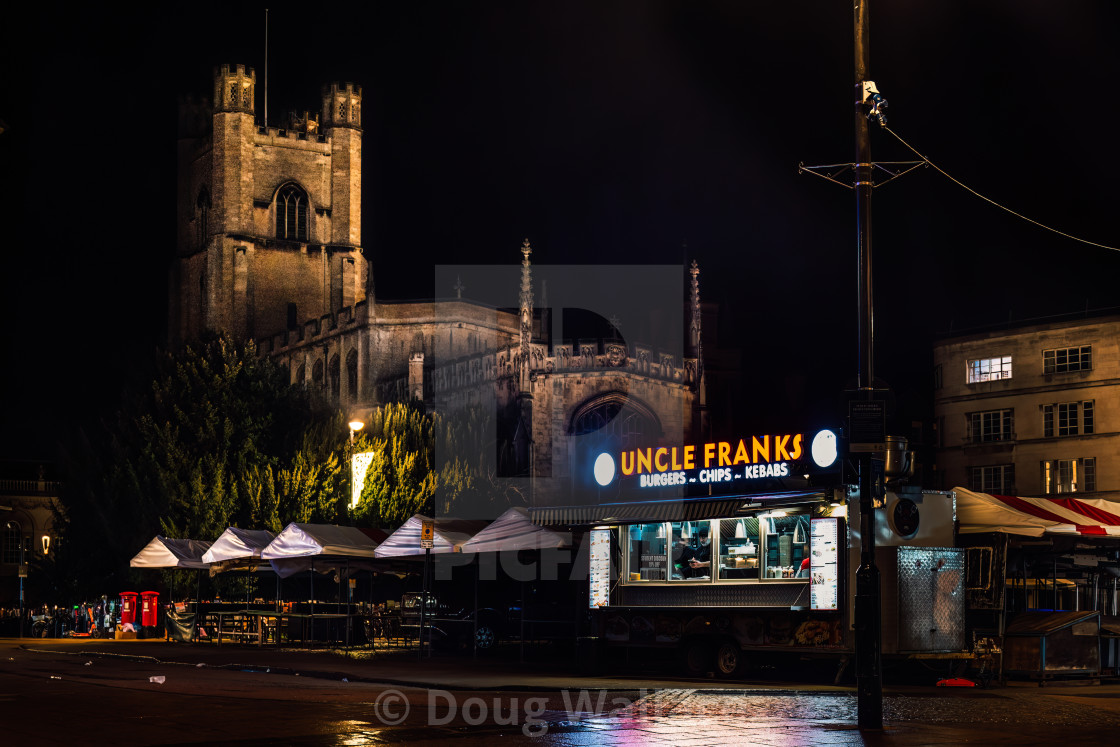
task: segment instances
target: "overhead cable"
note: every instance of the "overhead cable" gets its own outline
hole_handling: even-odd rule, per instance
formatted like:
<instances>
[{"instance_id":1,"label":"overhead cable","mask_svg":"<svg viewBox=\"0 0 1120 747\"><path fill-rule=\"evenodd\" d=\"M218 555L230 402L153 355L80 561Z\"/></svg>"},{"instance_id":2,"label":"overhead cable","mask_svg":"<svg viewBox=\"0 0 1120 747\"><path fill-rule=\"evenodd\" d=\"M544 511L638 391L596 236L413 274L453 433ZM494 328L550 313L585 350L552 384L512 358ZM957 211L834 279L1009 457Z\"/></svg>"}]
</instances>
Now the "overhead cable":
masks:
<instances>
[{"instance_id":1,"label":"overhead cable","mask_svg":"<svg viewBox=\"0 0 1120 747\"><path fill-rule=\"evenodd\" d=\"M1058 230L1027 217L983 195L966 185L943 170L918 151L890 128L883 123L882 129L888 132L923 161L947 178L972 194L1013 215L1042 228L1070 239L1090 245L1114 251L1120 251L1120 248L1086 240Z\"/></svg>"}]
</instances>

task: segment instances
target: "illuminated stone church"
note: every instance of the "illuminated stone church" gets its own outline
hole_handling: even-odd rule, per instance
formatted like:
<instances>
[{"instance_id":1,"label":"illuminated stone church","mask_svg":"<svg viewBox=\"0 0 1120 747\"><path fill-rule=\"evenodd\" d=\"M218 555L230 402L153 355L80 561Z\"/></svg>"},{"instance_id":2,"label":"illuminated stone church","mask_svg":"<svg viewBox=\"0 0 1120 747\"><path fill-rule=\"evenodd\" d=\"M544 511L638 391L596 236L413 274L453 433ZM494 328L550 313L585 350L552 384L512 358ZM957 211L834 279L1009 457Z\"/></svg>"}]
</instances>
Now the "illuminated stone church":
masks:
<instances>
[{"instance_id":1,"label":"illuminated stone church","mask_svg":"<svg viewBox=\"0 0 1120 747\"><path fill-rule=\"evenodd\" d=\"M547 273L534 259L529 241L511 249L511 279L487 302L465 297L457 277L455 298L403 302L377 299L370 255L391 248L362 247L362 90L353 84L324 86L320 113L292 115L287 127L263 126L256 116L256 73L250 67L223 65L215 70L212 101L182 106L180 115L177 249L171 273L169 341L179 347L209 329L256 341L260 351L288 369L292 382L322 390L358 418L383 402L420 400L431 409L493 403L512 463L502 468L509 474L532 478L535 502L568 503L584 486L586 452L607 437L621 448L698 440L707 430L698 268L669 268L677 297L654 312L675 318L658 326L680 331L668 344L646 345L625 340L617 319L608 328L610 333L591 339L555 333L561 310L552 308L537 283ZM562 273L546 290L555 300L564 296L564 285L578 285ZM620 278L604 296L628 301L624 281ZM614 312L604 300L577 301L601 309L603 319ZM650 295L639 287L632 294L636 306Z\"/></svg>"}]
</instances>

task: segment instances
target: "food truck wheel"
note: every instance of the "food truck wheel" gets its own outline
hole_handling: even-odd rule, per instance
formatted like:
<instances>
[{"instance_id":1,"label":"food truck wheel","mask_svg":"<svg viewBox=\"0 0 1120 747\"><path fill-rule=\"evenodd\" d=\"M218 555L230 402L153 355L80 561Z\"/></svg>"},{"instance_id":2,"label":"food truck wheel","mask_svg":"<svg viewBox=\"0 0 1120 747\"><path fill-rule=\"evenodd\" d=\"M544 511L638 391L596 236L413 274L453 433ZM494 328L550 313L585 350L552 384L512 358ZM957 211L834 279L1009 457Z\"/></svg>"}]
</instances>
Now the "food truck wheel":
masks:
<instances>
[{"instance_id":1,"label":"food truck wheel","mask_svg":"<svg viewBox=\"0 0 1120 747\"><path fill-rule=\"evenodd\" d=\"M681 666L685 673L689 675L701 675L712 671L713 659L713 649L710 641L702 639L695 639L685 642L679 650L679 658Z\"/></svg>"},{"instance_id":2,"label":"food truck wheel","mask_svg":"<svg viewBox=\"0 0 1120 747\"><path fill-rule=\"evenodd\" d=\"M496 645L498 638L496 629L490 625L480 624L475 633L475 645L480 650L487 650L491 649Z\"/></svg>"},{"instance_id":3,"label":"food truck wheel","mask_svg":"<svg viewBox=\"0 0 1120 747\"><path fill-rule=\"evenodd\" d=\"M741 650L735 642L731 641L723 641L718 646L715 653L715 672L718 677L730 677L736 674L740 667L743 659Z\"/></svg>"}]
</instances>

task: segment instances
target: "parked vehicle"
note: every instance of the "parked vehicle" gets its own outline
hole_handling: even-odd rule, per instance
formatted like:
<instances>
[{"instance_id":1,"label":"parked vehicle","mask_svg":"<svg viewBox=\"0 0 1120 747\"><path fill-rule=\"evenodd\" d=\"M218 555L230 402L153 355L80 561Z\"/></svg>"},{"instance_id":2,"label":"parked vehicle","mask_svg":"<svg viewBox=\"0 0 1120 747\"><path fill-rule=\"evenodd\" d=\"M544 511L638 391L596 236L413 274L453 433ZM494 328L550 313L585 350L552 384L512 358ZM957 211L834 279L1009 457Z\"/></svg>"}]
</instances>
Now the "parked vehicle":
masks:
<instances>
[{"instance_id":1,"label":"parked vehicle","mask_svg":"<svg viewBox=\"0 0 1120 747\"><path fill-rule=\"evenodd\" d=\"M552 601L522 605L519 599L505 605L469 607L452 605L429 593L425 610L424 635L430 635L433 647L449 650L476 648L481 651L489 651L503 641L525 639L539 640L574 639L576 632L576 608L571 605ZM422 592L404 593L402 600L401 628L416 637L420 636L420 621Z\"/></svg>"}]
</instances>

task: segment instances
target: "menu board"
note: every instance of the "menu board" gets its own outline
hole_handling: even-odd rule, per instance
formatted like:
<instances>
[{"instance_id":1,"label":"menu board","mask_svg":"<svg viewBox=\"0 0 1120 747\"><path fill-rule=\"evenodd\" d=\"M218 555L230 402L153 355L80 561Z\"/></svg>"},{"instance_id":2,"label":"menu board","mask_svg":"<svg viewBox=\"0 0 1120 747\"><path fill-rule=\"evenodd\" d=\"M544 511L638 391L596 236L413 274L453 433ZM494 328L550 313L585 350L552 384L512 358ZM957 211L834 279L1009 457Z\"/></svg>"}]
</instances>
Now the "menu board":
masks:
<instances>
[{"instance_id":1,"label":"menu board","mask_svg":"<svg viewBox=\"0 0 1120 747\"><path fill-rule=\"evenodd\" d=\"M590 551L590 583L589 604L590 608L601 608L609 606L610 580L610 545L611 533L609 529L593 529L590 533L591 546Z\"/></svg>"},{"instance_id":2,"label":"menu board","mask_svg":"<svg viewBox=\"0 0 1120 747\"><path fill-rule=\"evenodd\" d=\"M811 522L811 610L838 610L839 558L841 554L839 544L839 518L813 518Z\"/></svg>"}]
</instances>

